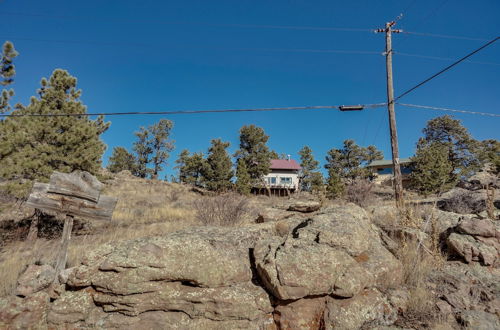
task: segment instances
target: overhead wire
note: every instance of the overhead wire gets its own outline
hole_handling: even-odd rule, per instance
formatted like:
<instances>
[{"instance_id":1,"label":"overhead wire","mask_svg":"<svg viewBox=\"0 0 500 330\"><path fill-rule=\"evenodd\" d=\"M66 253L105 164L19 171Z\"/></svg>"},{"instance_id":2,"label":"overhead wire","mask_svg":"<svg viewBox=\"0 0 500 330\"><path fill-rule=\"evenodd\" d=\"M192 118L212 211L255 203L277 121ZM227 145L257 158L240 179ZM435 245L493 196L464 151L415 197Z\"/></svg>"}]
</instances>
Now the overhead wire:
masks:
<instances>
[{"instance_id":1,"label":"overhead wire","mask_svg":"<svg viewBox=\"0 0 500 330\"><path fill-rule=\"evenodd\" d=\"M407 90L394 99L394 101L396 101L410 93L428 82L452 68L458 64L464 61L468 58L472 56L497 41L500 37L497 37L485 44L456 61L433 75L419 83L413 87Z\"/></svg>"},{"instance_id":2,"label":"overhead wire","mask_svg":"<svg viewBox=\"0 0 500 330\"><path fill-rule=\"evenodd\" d=\"M435 110L453 112L470 114L486 116L495 117L500 117L500 114L493 113L481 112L466 110L448 108L440 107L429 106L412 104L402 103L396 103L396 104L407 107L423 109Z\"/></svg>"},{"instance_id":3,"label":"overhead wire","mask_svg":"<svg viewBox=\"0 0 500 330\"><path fill-rule=\"evenodd\" d=\"M308 106L286 107L258 108L232 109L219 109L197 110L182 110L160 111L147 111L125 112L118 112L74 113L59 113L37 114L0 114L0 117L61 117L68 116L72 117L95 116L111 116L134 115L165 115L188 114L216 113L241 112L253 112L276 111L305 110L339 109L340 109L341 105L326 105L324 106ZM385 106L387 103L375 103L373 104L369 104L361 105L365 108L370 109Z\"/></svg>"},{"instance_id":4,"label":"overhead wire","mask_svg":"<svg viewBox=\"0 0 500 330\"><path fill-rule=\"evenodd\" d=\"M480 41L487 41L491 39L474 37L460 36L453 35L439 34L427 33L419 32L415 32L403 30L401 33L409 35L423 36L430 37L438 38L455 39L459 40Z\"/></svg>"},{"instance_id":5,"label":"overhead wire","mask_svg":"<svg viewBox=\"0 0 500 330\"><path fill-rule=\"evenodd\" d=\"M400 52L393 52L394 54L402 56L412 57L428 59L446 61L454 61L457 59L452 58L442 57L423 55L419 54L415 54ZM476 64L487 65L500 66L500 63L492 62L481 61L477 61L467 60L466 63Z\"/></svg>"}]
</instances>

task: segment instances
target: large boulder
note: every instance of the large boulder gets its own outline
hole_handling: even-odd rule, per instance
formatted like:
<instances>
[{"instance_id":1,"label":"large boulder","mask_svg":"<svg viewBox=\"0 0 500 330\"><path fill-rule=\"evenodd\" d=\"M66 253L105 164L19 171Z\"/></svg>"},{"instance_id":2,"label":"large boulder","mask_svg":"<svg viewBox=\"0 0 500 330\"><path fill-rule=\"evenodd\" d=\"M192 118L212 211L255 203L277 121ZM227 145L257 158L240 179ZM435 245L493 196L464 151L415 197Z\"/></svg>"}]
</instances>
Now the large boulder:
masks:
<instances>
[{"instance_id":1,"label":"large boulder","mask_svg":"<svg viewBox=\"0 0 500 330\"><path fill-rule=\"evenodd\" d=\"M315 244L308 245L304 244L293 244L293 241L283 244L278 241L265 241L258 244L254 252L258 271L268 290L272 292L275 297L281 300L299 299L304 297L330 294L340 297L352 297L372 282L372 276L364 269L350 256L345 252L325 245Z\"/></svg>"},{"instance_id":2,"label":"large boulder","mask_svg":"<svg viewBox=\"0 0 500 330\"><path fill-rule=\"evenodd\" d=\"M261 241L256 245L254 253L257 270L266 288L277 298L281 300L298 299L305 297L324 295L329 295L346 298L354 296L364 289L373 286L384 288L395 286L401 282L402 274L402 267L400 263L382 244L378 230L369 220L364 210L352 204L347 207L337 207L326 209L319 214L302 222L292 229L286 238L282 239L275 238Z\"/></svg>"},{"instance_id":3,"label":"large boulder","mask_svg":"<svg viewBox=\"0 0 500 330\"><path fill-rule=\"evenodd\" d=\"M500 225L489 219L468 218L461 220L447 238L446 243L451 254L461 257L468 263L475 261L479 262L487 266L498 266L500 259Z\"/></svg>"},{"instance_id":4,"label":"large boulder","mask_svg":"<svg viewBox=\"0 0 500 330\"><path fill-rule=\"evenodd\" d=\"M305 213L309 213L317 211L321 208L321 203L317 201L297 201L288 206L288 211L292 211Z\"/></svg>"},{"instance_id":5,"label":"large boulder","mask_svg":"<svg viewBox=\"0 0 500 330\"><path fill-rule=\"evenodd\" d=\"M92 295L94 303L99 306L104 312L132 318L144 318L145 313L164 312L160 314L151 313L160 320L176 318L171 315L173 311L185 314L189 318L181 317L187 324L189 319L196 320L193 324L204 324L200 320L231 322L244 320L257 326L263 326L272 322L272 308L269 296L263 288L253 283L254 277L251 264L250 251L258 240L267 238L274 234L273 225L243 228L214 228L208 227L185 230L162 237L153 237L124 242L115 246L105 245L89 254L84 260L81 266L75 268L68 276L67 286L75 290L91 287L96 290ZM56 323L69 317L60 311L52 310L50 316L50 321ZM81 318L83 314L90 317L86 310L69 313L70 317Z\"/></svg>"}]
</instances>

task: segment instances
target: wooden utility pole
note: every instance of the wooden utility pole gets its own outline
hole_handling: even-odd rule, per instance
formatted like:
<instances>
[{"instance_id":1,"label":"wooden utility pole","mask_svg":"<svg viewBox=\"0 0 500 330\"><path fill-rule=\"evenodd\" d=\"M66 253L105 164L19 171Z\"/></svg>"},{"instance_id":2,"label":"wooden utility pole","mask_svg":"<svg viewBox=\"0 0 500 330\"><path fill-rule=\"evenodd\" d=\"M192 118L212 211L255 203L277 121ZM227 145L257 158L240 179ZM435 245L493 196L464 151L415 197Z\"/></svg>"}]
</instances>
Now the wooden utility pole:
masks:
<instances>
[{"instance_id":1,"label":"wooden utility pole","mask_svg":"<svg viewBox=\"0 0 500 330\"><path fill-rule=\"evenodd\" d=\"M386 52L385 50L386 60L387 86L387 98L389 121L391 141L392 156L393 166L394 182L395 198L397 207L403 207L403 194L402 177L399 160L399 153L397 133L395 113L394 100L393 78L392 69L392 33L399 33L403 31L391 28L397 23L395 21L386 23L385 29L377 29L376 32L385 32L386 36Z\"/></svg>"}]
</instances>

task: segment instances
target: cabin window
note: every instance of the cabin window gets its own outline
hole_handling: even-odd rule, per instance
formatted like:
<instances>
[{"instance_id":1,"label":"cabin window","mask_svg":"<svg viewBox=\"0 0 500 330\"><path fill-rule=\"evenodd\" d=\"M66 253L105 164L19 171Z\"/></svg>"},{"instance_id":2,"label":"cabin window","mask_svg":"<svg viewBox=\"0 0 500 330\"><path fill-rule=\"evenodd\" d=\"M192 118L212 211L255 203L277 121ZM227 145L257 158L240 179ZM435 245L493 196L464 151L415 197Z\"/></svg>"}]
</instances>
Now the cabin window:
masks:
<instances>
[{"instance_id":1,"label":"cabin window","mask_svg":"<svg viewBox=\"0 0 500 330\"><path fill-rule=\"evenodd\" d=\"M276 184L276 177L272 177L268 178L268 183L271 184Z\"/></svg>"},{"instance_id":2,"label":"cabin window","mask_svg":"<svg viewBox=\"0 0 500 330\"><path fill-rule=\"evenodd\" d=\"M291 184L292 182L292 178L290 177L281 177L280 179L280 183L283 184Z\"/></svg>"}]
</instances>

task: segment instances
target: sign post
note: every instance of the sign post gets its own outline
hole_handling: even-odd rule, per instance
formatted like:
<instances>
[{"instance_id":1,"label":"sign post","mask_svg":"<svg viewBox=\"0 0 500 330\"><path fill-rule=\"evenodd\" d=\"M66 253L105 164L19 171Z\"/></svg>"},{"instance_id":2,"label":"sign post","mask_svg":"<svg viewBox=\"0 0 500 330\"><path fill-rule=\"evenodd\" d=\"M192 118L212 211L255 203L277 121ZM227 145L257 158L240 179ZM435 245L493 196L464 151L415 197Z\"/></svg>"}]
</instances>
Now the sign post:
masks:
<instances>
[{"instance_id":1,"label":"sign post","mask_svg":"<svg viewBox=\"0 0 500 330\"><path fill-rule=\"evenodd\" d=\"M68 248L71 237L71 233L73 226L74 217L76 216L92 220L111 220L112 215L117 202L117 198L101 195L103 185L98 179L87 172L81 171L75 171L70 174L55 172L51 175L49 184L36 182L28 199L25 205L50 213L63 214L65 218L60 248L58 254L55 267L56 275L54 282L58 282L58 275L66 266Z\"/></svg>"}]
</instances>

